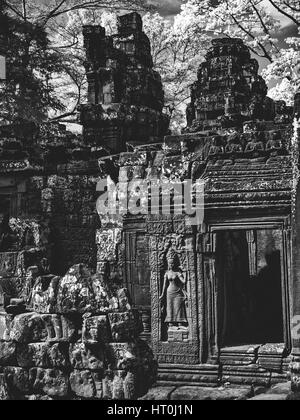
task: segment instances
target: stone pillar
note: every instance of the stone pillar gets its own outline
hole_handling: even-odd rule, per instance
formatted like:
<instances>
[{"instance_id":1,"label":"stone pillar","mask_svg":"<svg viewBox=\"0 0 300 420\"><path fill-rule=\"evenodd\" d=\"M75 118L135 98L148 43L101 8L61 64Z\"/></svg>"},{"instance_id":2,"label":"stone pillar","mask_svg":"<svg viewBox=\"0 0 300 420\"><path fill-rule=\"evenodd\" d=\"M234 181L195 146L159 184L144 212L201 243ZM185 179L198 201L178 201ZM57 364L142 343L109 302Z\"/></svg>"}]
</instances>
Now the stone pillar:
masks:
<instances>
[{"instance_id":1,"label":"stone pillar","mask_svg":"<svg viewBox=\"0 0 300 420\"><path fill-rule=\"evenodd\" d=\"M293 266L293 312L291 329L292 331L292 342L293 344L291 369L292 389L295 392L300 392L300 195L299 172L299 151L300 129L300 93L296 93L295 102L294 129L293 144L293 163L294 177L293 181L294 185L292 214L293 220L293 252L292 256Z\"/></svg>"}]
</instances>

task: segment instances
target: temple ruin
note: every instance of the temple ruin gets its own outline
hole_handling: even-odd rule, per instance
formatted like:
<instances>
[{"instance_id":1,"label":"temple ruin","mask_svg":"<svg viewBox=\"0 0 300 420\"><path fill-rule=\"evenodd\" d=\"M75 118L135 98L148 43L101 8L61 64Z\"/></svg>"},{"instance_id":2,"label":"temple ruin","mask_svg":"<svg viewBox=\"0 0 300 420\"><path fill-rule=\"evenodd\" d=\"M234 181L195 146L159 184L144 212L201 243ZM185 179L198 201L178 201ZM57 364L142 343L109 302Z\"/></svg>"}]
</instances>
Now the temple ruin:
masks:
<instances>
[{"instance_id":1,"label":"temple ruin","mask_svg":"<svg viewBox=\"0 0 300 420\"><path fill-rule=\"evenodd\" d=\"M0 399L20 398L129 399L142 397L154 383L161 386L213 386L227 383L269 386L292 380L292 391L300 391L300 337L296 332L299 321L299 156L299 93L293 108L267 98L267 87L249 50L240 39L215 39L191 89L191 102L187 109L187 126L182 135L172 136L168 130L168 117L163 113L164 95L160 75L154 71L149 40L144 33L140 15L133 13L119 18L117 35L107 36L101 26L87 26L83 28L88 86L88 103L79 107L79 119L83 127L83 136L74 135L58 124L35 125L26 123L0 127ZM100 180L125 186L133 182L160 186L148 190L146 198L135 191L126 200L144 201L151 211L106 213L97 208L97 201L104 191L99 186ZM192 182L191 194L194 212L202 215L198 221L176 197L178 185L185 185ZM204 202L195 200L195 185L204 185ZM166 200L161 185L173 185ZM118 189L116 196L118 204L123 200Z\"/></svg>"}]
</instances>

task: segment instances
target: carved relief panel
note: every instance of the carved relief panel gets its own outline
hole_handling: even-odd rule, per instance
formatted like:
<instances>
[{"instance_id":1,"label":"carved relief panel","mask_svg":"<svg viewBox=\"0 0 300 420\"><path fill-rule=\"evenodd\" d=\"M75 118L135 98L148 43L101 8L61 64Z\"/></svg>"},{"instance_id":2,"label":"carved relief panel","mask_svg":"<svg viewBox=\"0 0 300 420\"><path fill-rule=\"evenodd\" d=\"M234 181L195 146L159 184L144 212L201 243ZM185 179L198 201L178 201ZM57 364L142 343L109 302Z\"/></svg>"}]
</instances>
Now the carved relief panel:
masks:
<instances>
[{"instance_id":1,"label":"carved relief panel","mask_svg":"<svg viewBox=\"0 0 300 420\"><path fill-rule=\"evenodd\" d=\"M151 294L152 336L153 349L160 363L181 364L199 364L199 348L198 297L197 276L196 241L193 229L185 224L185 219L168 216L153 216L147 220L151 274Z\"/></svg>"}]
</instances>

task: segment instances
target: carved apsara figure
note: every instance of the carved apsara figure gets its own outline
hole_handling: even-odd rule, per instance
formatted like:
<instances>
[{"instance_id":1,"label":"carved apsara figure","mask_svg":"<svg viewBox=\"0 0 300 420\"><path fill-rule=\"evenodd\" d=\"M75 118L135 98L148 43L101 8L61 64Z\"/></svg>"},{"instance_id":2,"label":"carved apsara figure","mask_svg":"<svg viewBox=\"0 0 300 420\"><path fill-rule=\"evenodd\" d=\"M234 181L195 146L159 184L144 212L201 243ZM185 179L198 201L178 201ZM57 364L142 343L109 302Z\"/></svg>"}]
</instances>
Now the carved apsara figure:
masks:
<instances>
[{"instance_id":1,"label":"carved apsara figure","mask_svg":"<svg viewBox=\"0 0 300 420\"><path fill-rule=\"evenodd\" d=\"M159 300L163 301L166 297L166 313L167 313L165 321L170 327L185 327L188 323L186 309L187 292L185 291L186 279L183 273L176 266L176 257L174 253L170 252L167 258L168 270L165 274L164 279L164 283L162 293Z\"/></svg>"}]
</instances>

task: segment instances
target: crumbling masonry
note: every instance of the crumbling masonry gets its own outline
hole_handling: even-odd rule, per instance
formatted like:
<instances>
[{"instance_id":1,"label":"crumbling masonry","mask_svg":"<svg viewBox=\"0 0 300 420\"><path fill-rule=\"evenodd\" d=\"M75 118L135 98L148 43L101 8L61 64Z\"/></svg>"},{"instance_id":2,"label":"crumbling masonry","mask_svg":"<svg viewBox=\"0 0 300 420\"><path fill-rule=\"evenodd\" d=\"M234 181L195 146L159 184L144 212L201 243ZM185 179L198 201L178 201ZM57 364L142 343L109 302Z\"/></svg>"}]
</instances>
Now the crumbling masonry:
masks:
<instances>
[{"instance_id":1,"label":"crumbling masonry","mask_svg":"<svg viewBox=\"0 0 300 420\"><path fill-rule=\"evenodd\" d=\"M0 330L0 398L51 399L117 399L141 397L155 381L162 385L215 385L225 383L269 386L292 378L293 390L299 391L300 339L295 331L299 315L298 234L299 223L298 186L299 96L294 109L267 97L267 86L258 73L258 65L242 41L234 39L216 39L199 69L197 80L191 88L191 102L187 110L188 125L181 136L171 136L168 132L168 118L163 113L164 96L160 77L153 69L149 40L143 32L141 17L135 13L120 17L118 35L107 37L102 27L84 26L89 101L79 109L84 136L74 136L58 125L35 126L28 124L2 127L0 133L0 213L2 218L0 252L1 299ZM158 203L155 214L97 214L98 182L104 179L125 184L133 180L143 180L149 185L169 181L179 184L190 179L195 186L199 180L205 182L204 220L194 226L188 214L169 211L159 189L146 199Z\"/></svg>"}]
</instances>

